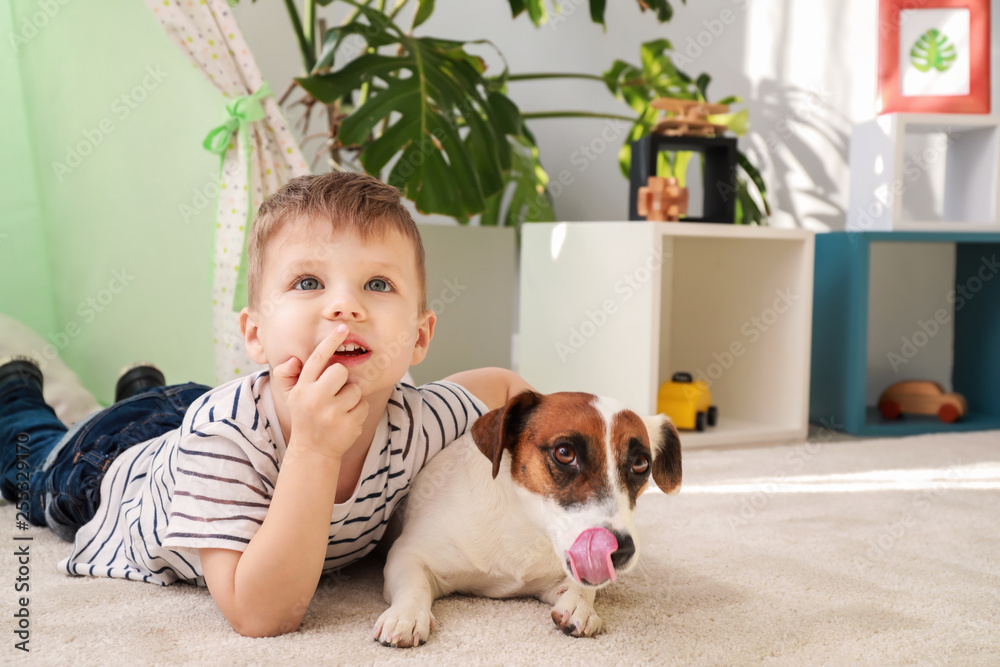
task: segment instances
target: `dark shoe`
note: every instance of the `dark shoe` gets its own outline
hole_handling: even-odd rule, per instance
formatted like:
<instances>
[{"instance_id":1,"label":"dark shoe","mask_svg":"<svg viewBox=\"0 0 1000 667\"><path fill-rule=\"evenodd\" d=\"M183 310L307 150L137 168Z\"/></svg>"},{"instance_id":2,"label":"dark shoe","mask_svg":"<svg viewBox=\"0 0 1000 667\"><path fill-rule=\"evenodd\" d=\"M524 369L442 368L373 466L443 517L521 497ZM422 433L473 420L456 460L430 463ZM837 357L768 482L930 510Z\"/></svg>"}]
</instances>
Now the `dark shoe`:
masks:
<instances>
[{"instance_id":1,"label":"dark shoe","mask_svg":"<svg viewBox=\"0 0 1000 667\"><path fill-rule=\"evenodd\" d=\"M36 360L30 356L20 355L14 355L0 359L0 385L16 377L34 382L37 386L39 392L41 392L43 387L43 374Z\"/></svg>"},{"instance_id":2,"label":"dark shoe","mask_svg":"<svg viewBox=\"0 0 1000 667\"><path fill-rule=\"evenodd\" d=\"M138 363L127 367L122 370L116 383L115 398L116 403L155 387L166 386L165 378L161 371L153 365L146 363Z\"/></svg>"}]
</instances>

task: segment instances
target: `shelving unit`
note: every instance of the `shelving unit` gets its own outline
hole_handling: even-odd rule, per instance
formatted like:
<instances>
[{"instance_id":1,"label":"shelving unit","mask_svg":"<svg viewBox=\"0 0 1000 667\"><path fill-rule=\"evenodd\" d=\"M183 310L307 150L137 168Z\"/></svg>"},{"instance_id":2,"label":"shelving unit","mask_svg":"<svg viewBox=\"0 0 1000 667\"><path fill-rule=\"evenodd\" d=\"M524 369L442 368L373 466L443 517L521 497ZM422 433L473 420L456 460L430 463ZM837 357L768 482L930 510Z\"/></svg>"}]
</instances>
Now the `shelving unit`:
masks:
<instances>
[{"instance_id":1,"label":"shelving unit","mask_svg":"<svg viewBox=\"0 0 1000 667\"><path fill-rule=\"evenodd\" d=\"M817 235L810 403L810 420L862 436L891 436L1000 428L1000 251L1000 233L835 232ZM965 396L971 413L950 425L933 418L906 415L895 421L884 420L876 409L878 395L891 383L907 379L929 379Z\"/></svg>"},{"instance_id":2,"label":"shelving unit","mask_svg":"<svg viewBox=\"0 0 1000 667\"><path fill-rule=\"evenodd\" d=\"M1000 226L1000 116L981 114L928 114L892 113L854 126L849 153L851 177L847 229L851 231L999 232Z\"/></svg>"},{"instance_id":3,"label":"shelving unit","mask_svg":"<svg viewBox=\"0 0 1000 667\"><path fill-rule=\"evenodd\" d=\"M685 430L680 437L685 447L796 440L807 436L810 338L812 323L814 235L807 231L702 223L588 222L525 225L522 230L520 313L520 375L541 391L586 391L613 397L642 414L655 414L658 386L678 370L709 381L714 403L720 407L719 425L700 433Z\"/></svg>"}]
</instances>

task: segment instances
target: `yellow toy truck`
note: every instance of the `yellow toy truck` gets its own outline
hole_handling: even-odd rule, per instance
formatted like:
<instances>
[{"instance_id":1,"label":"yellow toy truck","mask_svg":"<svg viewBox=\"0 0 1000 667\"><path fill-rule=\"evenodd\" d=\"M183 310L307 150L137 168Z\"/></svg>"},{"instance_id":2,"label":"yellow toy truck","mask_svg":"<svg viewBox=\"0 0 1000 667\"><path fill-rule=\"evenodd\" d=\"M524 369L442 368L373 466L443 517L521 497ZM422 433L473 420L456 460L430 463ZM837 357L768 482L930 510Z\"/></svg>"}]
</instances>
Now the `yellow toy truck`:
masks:
<instances>
[{"instance_id":1,"label":"yellow toy truck","mask_svg":"<svg viewBox=\"0 0 1000 667\"><path fill-rule=\"evenodd\" d=\"M705 430L707 426L716 426L718 418L718 406L711 405L712 399L707 383L703 380L693 380L690 373L678 372L673 375L670 381L664 383L658 391L657 412L668 415L678 429L694 430L700 432Z\"/></svg>"}]
</instances>

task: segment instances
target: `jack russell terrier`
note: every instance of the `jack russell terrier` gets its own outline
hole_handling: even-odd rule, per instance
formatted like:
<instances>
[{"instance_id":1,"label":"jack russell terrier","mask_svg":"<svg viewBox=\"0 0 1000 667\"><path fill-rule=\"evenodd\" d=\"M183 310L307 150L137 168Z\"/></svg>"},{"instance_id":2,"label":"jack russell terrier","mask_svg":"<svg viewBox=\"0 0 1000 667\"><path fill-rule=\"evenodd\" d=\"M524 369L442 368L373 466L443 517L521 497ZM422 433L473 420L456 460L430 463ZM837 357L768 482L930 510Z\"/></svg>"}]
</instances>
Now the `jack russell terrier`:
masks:
<instances>
[{"instance_id":1,"label":"jack russell terrier","mask_svg":"<svg viewBox=\"0 0 1000 667\"><path fill-rule=\"evenodd\" d=\"M596 591L636 564L639 548L633 523L637 497L646 489L650 475L661 490L668 493L678 492L682 477L680 441L674 425L662 414L644 419L610 399L583 393L557 393L544 395L529 391L512 398L507 404L480 417L467 434L438 453L417 476L410 491L401 534L389 551L384 571L384 596L390 606L375 623L374 638L387 646L414 647L426 641L434 624L432 600L456 592L495 598L533 596L552 606L551 619L564 633L577 637L595 635L603 624L593 607Z\"/></svg>"}]
</instances>

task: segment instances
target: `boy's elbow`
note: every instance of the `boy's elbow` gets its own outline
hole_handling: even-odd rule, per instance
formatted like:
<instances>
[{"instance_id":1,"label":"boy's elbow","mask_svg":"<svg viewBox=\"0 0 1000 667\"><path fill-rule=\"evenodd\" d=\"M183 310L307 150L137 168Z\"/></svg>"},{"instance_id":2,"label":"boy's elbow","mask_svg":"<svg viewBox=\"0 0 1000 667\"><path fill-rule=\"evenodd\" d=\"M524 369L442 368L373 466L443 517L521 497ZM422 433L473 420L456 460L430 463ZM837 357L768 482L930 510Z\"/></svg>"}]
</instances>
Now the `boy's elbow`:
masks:
<instances>
[{"instance_id":1,"label":"boy's elbow","mask_svg":"<svg viewBox=\"0 0 1000 667\"><path fill-rule=\"evenodd\" d=\"M246 618L227 618L233 628L240 636L255 638L273 637L291 633L297 631L301 624L302 617L295 619L265 619L256 614Z\"/></svg>"},{"instance_id":2,"label":"boy's elbow","mask_svg":"<svg viewBox=\"0 0 1000 667\"><path fill-rule=\"evenodd\" d=\"M297 602L276 594L273 588L250 587L246 590L237 587L236 572L243 553L224 549L202 549L199 553L204 570L206 583L217 606L231 626L239 635L247 637L271 637L295 632L299 628L307 610L312 595L301 597Z\"/></svg>"},{"instance_id":3,"label":"boy's elbow","mask_svg":"<svg viewBox=\"0 0 1000 667\"><path fill-rule=\"evenodd\" d=\"M534 388L521 377L518 373L509 370L503 369L508 384L507 399L508 400L526 391L534 391Z\"/></svg>"}]
</instances>

